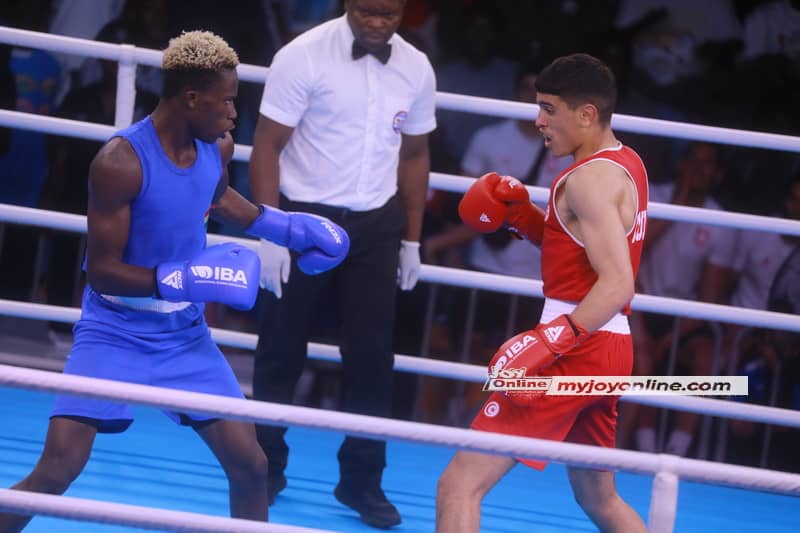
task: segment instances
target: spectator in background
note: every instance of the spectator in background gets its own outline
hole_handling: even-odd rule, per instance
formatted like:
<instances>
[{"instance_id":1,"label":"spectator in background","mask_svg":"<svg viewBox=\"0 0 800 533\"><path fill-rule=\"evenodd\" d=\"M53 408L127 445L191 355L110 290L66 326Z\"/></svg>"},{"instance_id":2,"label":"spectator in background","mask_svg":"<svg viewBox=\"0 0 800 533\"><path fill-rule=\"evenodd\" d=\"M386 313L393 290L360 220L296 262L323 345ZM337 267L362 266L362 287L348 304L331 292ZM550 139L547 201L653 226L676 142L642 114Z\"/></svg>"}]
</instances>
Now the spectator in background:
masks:
<instances>
[{"instance_id":1,"label":"spectator in background","mask_svg":"<svg viewBox=\"0 0 800 533\"><path fill-rule=\"evenodd\" d=\"M479 5L463 10L455 28L456 34L451 36L458 44L457 56L437 68L438 91L500 99L512 99L515 93L514 82L518 65L513 61L500 56L498 44L499 21L491 7L483 7ZM439 131L436 135L441 137L443 149L455 169L462 159L472 135L481 127L493 122L497 122L498 118L481 114L442 110L438 110L437 115L440 125Z\"/></svg>"},{"instance_id":2,"label":"spectator in background","mask_svg":"<svg viewBox=\"0 0 800 533\"><path fill-rule=\"evenodd\" d=\"M759 330L736 373L748 376L749 393L745 401L788 409L800 410L800 334L791 331ZM732 420L728 422L731 434L726 455L727 461L785 471L800 472L800 462L796 453L786 453L787 450L796 450L800 445L800 430L783 426L769 426L748 421ZM796 315L800 314L800 240L793 238L794 248L778 270L771 288L767 308L772 311ZM796 182L793 193L794 208L800 211L800 182Z\"/></svg>"},{"instance_id":3,"label":"spectator in background","mask_svg":"<svg viewBox=\"0 0 800 533\"><path fill-rule=\"evenodd\" d=\"M737 275L735 288L731 296L730 304L735 306L756 309L766 309L768 304L770 288L773 283L776 272L797 246L797 238L777 233L752 230L740 230L734 267ZM772 214L772 216L783 216L792 220L800 220L800 172L792 177L786 189L781 212Z\"/></svg>"},{"instance_id":4,"label":"spectator in background","mask_svg":"<svg viewBox=\"0 0 800 533\"><path fill-rule=\"evenodd\" d=\"M427 55L432 63L437 64L439 56L439 44L436 38L436 29L440 19L437 0L407 0L404 17L398 30L399 33Z\"/></svg>"},{"instance_id":5,"label":"spectator in background","mask_svg":"<svg viewBox=\"0 0 800 533\"><path fill-rule=\"evenodd\" d=\"M732 373L749 376L749 392L746 402L800 409L800 383L796 378L800 373L797 335L788 332L753 329L749 330L737 325L729 325L726 329L726 348L724 352L733 355L729 367ZM800 283L792 269L799 266L789 258L800 250L800 240L796 237L752 230L742 230L736 256L737 284L730 303L740 307L795 313L800 309L800 301L792 303L792 299L800 289ZM726 424L730 431L728 459L738 463L759 465L762 445L764 445L765 429L763 425L731 420ZM800 220L800 172L789 181L784 200L783 215L790 219ZM797 433L774 427L775 435L797 437Z\"/></svg>"},{"instance_id":6,"label":"spectator in background","mask_svg":"<svg viewBox=\"0 0 800 533\"><path fill-rule=\"evenodd\" d=\"M48 171L46 137L45 133L21 129L12 129L5 153L0 158L0 202L37 208ZM51 115L55 108L61 69L53 54L40 50L13 46L10 53L9 67L14 80L16 101L12 108L18 111L44 115ZM0 296L13 299L30 301L41 280L32 277L38 271L37 264L39 231L29 227L9 224L4 231L2 257L0 261ZM9 24L14 27L35 31L46 31L50 13L50 2L46 0L30 0L5 6ZM19 272L25 272L25 276L19 278Z\"/></svg>"},{"instance_id":7,"label":"spectator in background","mask_svg":"<svg viewBox=\"0 0 800 533\"><path fill-rule=\"evenodd\" d=\"M14 77L10 67L11 46L0 44L0 108L5 109L14 109L16 105L16 85ZM11 144L12 130L4 127L0 128L0 159L9 151ZM0 18L0 24L5 24L4 20Z\"/></svg>"},{"instance_id":8,"label":"spectator in background","mask_svg":"<svg viewBox=\"0 0 800 533\"><path fill-rule=\"evenodd\" d=\"M638 281L639 291L646 294L722 304L727 300L734 267L738 233L735 229L692 222L650 219ZM636 312L633 321L633 335L635 346L634 375L657 375L666 371L665 365L676 333L677 337L679 363L692 375L711 375L714 345L712 332L708 323L700 319L682 318L676 330L673 316ZM675 183L651 187L650 201L710 209L720 209L720 205L711 196L724 177L717 145L694 141L678 165ZM656 429L657 412L655 408L625 404L621 411L620 445L625 445L631 422L636 416L636 447L643 451L658 452ZM699 422L698 414L680 412L675 415L674 427L666 439L665 452L682 456L687 454Z\"/></svg>"},{"instance_id":9,"label":"spectator in background","mask_svg":"<svg viewBox=\"0 0 800 533\"><path fill-rule=\"evenodd\" d=\"M688 63L685 67L691 70L702 69L722 60L727 64L731 63L741 44L742 26L736 14L734 2L730 0L708 0L701 2L693 0L621 0L615 23L616 28L626 28L645 17L655 14L659 15L656 26L659 31L671 34L685 36L688 40L686 44L689 48Z\"/></svg>"},{"instance_id":10,"label":"spectator in background","mask_svg":"<svg viewBox=\"0 0 800 533\"><path fill-rule=\"evenodd\" d=\"M741 56L743 60L752 60L767 55L781 55L793 62L796 68L800 68L800 0L772 0L761 4L751 11L744 22L744 46Z\"/></svg>"},{"instance_id":11,"label":"spectator in background","mask_svg":"<svg viewBox=\"0 0 800 533\"><path fill-rule=\"evenodd\" d=\"M104 0L100 2L96 0L52 0L52 15L49 22L49 33L92 40L106 24L120 16L128 0ZM87 60L84 56L69 54L54 54L61 66L61 78L59 84L59 89L56 99L60 105L68 91L82 85L80 71L81 67Z\"/></svg>"},{"instance_id":12,"label":"spectator in background","mask_svg":"<svg viewBox=\"0 0 800 533\"><path fill-rule=\"evenodd\" d=\"M692 48L689 36L664 31L658 27L659 17L656 13L623 30L631 37L629 74L620 99L619 113L683 122L689 120L688 110L690 106L682 88L690 74ZM680 158L685 151L688 143L684 140L631 132L620 132L620 139L638 151L648 165L649 177L653 185L669 181L672 177L674 162Z\"/></svg>"},{"instance_id":13,"label":"spectator in background","mask_svg":"<svg viewBox=\"0 0 800 533\"><path fill-rule=\"evenodd\" d=\"M52 169L44 192L43 203L45 208L74 213L86 214L86 175L88 167L101 142L71 137L56 137L51 141L53 156ZM98 60L99 78L85 86L73 88L65 97L57 113L58 117L94 123L113 125L115 121L118 64L114 61L106 60ZM160 83L157 92L141 87L137 89L132 120L136 122L143 118L153 110L157 104L160 93ZM124 30L118 21L104 27L96 37L96 41L118 44L133 41L131 34Z\"/></svg>"},{"instance_id":14,"label":"spectator in background","mask_svg":"<svg viewBox=\"0 0 800 533\"><path fill-rule=\"evenodd\" d=\"M250 179L254 198L260 203L324 215L343 226L351 238L350 254L336 270L313 278L293 269L288 249L262 241L262 286L266 287L252 384L256 400L290 403L305 363L312 319L319 308L318 299L327 288L335 294L336 305L322 307L327 318L337 313L341 323L339 344L342 357L342 410L376 416L389 416L392 400L393 362L392 345L396 289L413 290L419 273L419 244L429 171L428 135L435 127L435 76L427 57L395 33L402 18L405 0L345 0L346 15L317 26L290 42L276 54L264 90L250 163ZM347 436L339 451L340 479L333 493L339 501L357 511L365 523L385 529L401 523L401 516L380 488L387 457L384 441ZM289 454L284 427L259 426L259 440L269 459L271 499L287 485L285 473Z\"/></svg>"},{"instance_id":15,"label":"spectator in background","mask_svg":"<svg viewBox=\"0 0 800 533\"><path fill-rule=\"evenodd\" d=\"M779 368L774 371L782 377L778 383L777 406L796 410L800 410L800 336L797 332L783 331L773 331L768 334L768 339L774 347L783 371ZM785 260L778 272L771 288L768 310L796 315L800 315L800 239L794 238L795 248L791 255ZM800 471L800 462L795 454L785 454L784 450L796 450L800 445L800 429L780 427L775 429L774 448L777 452L771 455L767 467L780 470ZM796 181L792 193L793 210L796 216L800 211L800 192Z\"/></svg>"},{"instance_id":16,"label":"spectator in background","mask_svg":"<svg viewBox=\"0 0 800 533\"><path fill-rule=\"evenodd\" d=\"M737 89L728 106L736 109L742 123L732 125L736 127L794 135L800 134L800 95L796 89L800 84L800 1L793 0L767 2L755 8L745 19L744 48L735 72L736 77L733 81ZM764 173L767 169L760 169L754 177L757 182ZM748 106L738 109L741 101L753 102ZM785 168L777 165L778 169Z\"/></svg>"},{"instance_id":17,"label":"spectator in background","mask_svg":"<svg viewBox=\"0 0 800 533\"><path fill-rule=\"evenodd\" d=\"M614 41L621 33L613 25L619 0L593 0L589 2L580 2L573 0L550 0L535 2L495 2L496 8L503 12L504 25L502 37L509 51L517 53L523 61L547 62L553 57L577 51L587 52L599 57L605 55L607 43ZM618 78L618 86L622 84Z\"/></svg>"},{"instance_id":18,"label":"spectator in background","mask_svg":"<svg viewBox=\"0 0 800 533\"><path fill-rule=\"evenodd\" d=\"M126 43L145 48L160 50L165 48L171 35L171 19L168 0L127 0L120 15L102 27L95 40L113 43ZM163 74L160 68L144 65L138 65L136 70L136 89L157 95L161 94ZM81 65L81 87L97 82L103 75L101 60L89 58ZM188 30L196 28L182 28Z\"/></svg>"},{"instance_id":19,"label":"spectator in background","mask_svg":"<svg viewBox=\"0 0 800 533\"><path fill-rule=\"evenodd\" d=\"M13 130L9 151L0 161L0 201L31 207L38 206L42 186L48 172L45 141L45 134L29 130ZM53 55L42 50L18 47L12 47L9 66L16 84L16 102L13 108L19 111L50 116L54 112L61 68ZM50 12L50 0L32 0L18 3L10 19L11 26L34 31L46 31Z\"/></svg>"}]
</instances>

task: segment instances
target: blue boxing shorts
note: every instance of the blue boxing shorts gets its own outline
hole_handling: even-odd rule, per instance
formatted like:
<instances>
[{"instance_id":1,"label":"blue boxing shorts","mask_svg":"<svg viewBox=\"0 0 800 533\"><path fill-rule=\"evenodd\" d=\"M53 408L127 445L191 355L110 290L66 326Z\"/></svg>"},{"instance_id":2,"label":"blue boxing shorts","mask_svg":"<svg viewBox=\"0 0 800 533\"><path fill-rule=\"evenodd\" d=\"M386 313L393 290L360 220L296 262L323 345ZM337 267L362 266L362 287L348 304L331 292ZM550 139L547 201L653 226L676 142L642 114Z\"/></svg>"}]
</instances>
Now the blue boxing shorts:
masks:
<instances>
[{"instance_id":1,"label":"blue boxing shorts","mask_svg":"<svg viewBox=\"0 0 800 533\"><path fill-rule=\"evenodd\" d=\"M74 343L63 372L68 374L240 398L244 397L232 369L212 338L202 315L202 308L177 311L167 314L149 311L134 310L106 301L99 295L88 289L84 296L83 314L74 329ZM51 415L78 419L94 426L102 433L113 433L125 431L134 420L130 404L100 399L58 394ZM202 414L163 411L177 423L197 427L216 419Z\"/></svg>"}]
</instances>

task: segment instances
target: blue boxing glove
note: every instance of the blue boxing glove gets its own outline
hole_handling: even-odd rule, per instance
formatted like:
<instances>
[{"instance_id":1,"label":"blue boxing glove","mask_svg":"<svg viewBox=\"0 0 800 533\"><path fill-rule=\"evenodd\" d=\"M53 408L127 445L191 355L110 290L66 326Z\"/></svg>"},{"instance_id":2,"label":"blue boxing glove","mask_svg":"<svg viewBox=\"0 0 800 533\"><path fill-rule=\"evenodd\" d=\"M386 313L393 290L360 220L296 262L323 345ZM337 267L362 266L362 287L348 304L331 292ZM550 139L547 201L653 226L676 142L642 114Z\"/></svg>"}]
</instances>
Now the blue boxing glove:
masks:
<instances>
[{"instance_id":1,"label":"blue boxing glove","mask_svg":"<svg viewBox=\"0 0 800 533\"><path fill-rule=\"evenodd\" d=\"M326 218L308 213L288 212L262 205L260 214L245 231L247 234L270 241L299 253L297 264L302 272L313 275L325 272L339 265L347 255L350 243L348 235L344 229Z\"/></svg>"},{"instance_id":2,"label":"blue boxing glove","mask_svg":"<svg viewBox=\"0 0 800 533\"><path fill-rule=\"evenodd\" d=\"M190 260L160 263L156 268L156 286L157 296L165 300L174 301L204 302L208 301L221 302L239 310L248 310L252 308L257 297L260 266L258 255L251 250L235 243L226 243L209 247Z\"/></svg>"}]
</instances>

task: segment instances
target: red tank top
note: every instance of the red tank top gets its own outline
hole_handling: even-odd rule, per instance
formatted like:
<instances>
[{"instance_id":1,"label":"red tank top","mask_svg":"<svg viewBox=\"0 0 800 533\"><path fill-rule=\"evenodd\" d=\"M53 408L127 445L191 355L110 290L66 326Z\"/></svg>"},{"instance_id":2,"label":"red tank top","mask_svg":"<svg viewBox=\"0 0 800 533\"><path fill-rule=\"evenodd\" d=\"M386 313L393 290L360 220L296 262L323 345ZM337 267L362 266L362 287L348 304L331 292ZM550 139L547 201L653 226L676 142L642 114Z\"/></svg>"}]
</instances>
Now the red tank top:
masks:
<instances>
[{"instance_id":1,"label":"red tank top","mask_svg":"<svg viewBox=\"0 0 800 533\"><path fill-rule=\"evenodd\" d=\"M577 302L583 299L597 280L597 276L588 259L583 244L570 234L557 215L555 205L556 192L568 176L576 169L596 160L608 161L619 166L630 176L635 187L638 204L633 226L627 233L627 239L634 279L638 272L647 219L648 185L647 175L643 162L635 151L621 144L617 147L603 150L587 158L573 164L556 177L551 186L545 220L542 247L542 267L543 289L545 297L572 302ZM626 314L630 313L629 302L622 311Z\"/></svg>"}]
</instances>

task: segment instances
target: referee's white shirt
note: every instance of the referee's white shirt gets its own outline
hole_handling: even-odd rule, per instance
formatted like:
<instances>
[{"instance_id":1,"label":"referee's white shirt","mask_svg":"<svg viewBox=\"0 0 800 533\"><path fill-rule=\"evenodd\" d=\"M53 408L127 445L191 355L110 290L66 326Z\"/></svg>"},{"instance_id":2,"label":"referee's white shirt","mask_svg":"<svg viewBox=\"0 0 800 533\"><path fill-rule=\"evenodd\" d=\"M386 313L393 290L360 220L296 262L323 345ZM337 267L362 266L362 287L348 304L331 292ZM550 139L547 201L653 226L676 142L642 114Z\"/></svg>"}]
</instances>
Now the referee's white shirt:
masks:
<instances>
[{"instance_id":1,"label":"referee's white shirt","mask_svg":"<svg viewBox=\"0 0 800 533\"><path fill-rule=\"evenodd\" d=\"M395 33L388 42L392 45L389 62L385 66L370 54L354 61L351 54L354 37L346 18L342 16L322 24L302 34L286 45L276 54L268 74L259 113L279 123L295 129L280 157L280 191L291 200L341 206L360 211L379 208L397 192L397 170L402 134L417 135L428 133L435 128L435 78L432 66L425 55Z\"/></svg>"}]
</instances>

